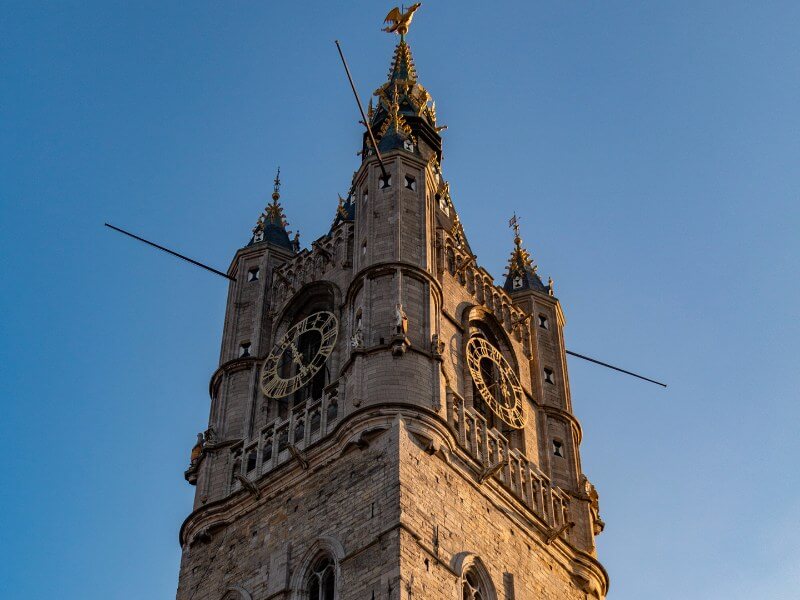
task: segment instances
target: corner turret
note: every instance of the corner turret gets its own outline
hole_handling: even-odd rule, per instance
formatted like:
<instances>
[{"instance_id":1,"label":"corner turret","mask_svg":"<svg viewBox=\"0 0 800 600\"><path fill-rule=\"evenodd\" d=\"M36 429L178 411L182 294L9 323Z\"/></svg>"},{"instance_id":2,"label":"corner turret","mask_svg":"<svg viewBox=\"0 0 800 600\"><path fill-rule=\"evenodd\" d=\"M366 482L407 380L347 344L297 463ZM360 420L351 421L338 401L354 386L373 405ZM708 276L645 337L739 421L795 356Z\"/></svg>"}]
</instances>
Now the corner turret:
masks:
<instances>
[{"instance_id":1,"label":"corner turret","mask_svg":"<svg viewBox=\"0 0 800 600\"><path fill-rule=\"evenodd\" d=\"M269 243L291 252L297 252L299 248L299 231L295 236L295 240L290 240L287 228L288 224L282 207L279 201L280 197L280 168L278 168L273 188L272 199L258 219L248 246L260 243Z\"/></svg>"},{"instance_id":2,"label":"corner turret","mask_svg":"<svg viewBox=\"0 0 800 600\"><path fill-rule=\"evenodd\" d=\"M514 232L514 248L509 259L504 286L504 290L510 294L525 291L534 291L552 295L552 284L545 285L537 273L537 266L533 261L529 252L523 247L519 231L519 220L515 214L508 223Z\"/></svg>"}]
</instances>

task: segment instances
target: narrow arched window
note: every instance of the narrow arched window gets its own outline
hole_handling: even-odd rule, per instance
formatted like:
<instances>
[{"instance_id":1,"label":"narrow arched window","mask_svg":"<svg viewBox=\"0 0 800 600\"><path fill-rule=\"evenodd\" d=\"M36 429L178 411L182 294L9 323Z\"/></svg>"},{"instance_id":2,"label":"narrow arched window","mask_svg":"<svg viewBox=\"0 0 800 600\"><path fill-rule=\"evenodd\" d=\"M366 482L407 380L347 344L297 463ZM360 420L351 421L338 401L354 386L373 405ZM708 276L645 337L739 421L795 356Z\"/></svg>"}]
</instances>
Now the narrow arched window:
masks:
<instances>
[{"instance_id":1,"label":"narrow arched window","mask_svg":"<svg viewBox=\"0 0 800 600\"><path fill-rule=\"evenodd\" d=\"M333 560L328 556L322 556L313 565L309 574L307 584L308 596L308 600L335 600L335 565Z\"/></svg>"},{"instance_id":2,"label":"narrow arched window","mask_svg":"<svg viewBox=\"0 0 800 600\"><path fill-rule=\"evenodd\" d=\"M451 275L455 275L456 269L456 260L454 252L452 248L448 248L446 254L447 269Z\"/></svg>"},{"instance_id":3,"label":"narrow arched window","mask_svg":"<svg viewBox=\"0 0 800 600\"><path fill-rule=\"evenodd\" d=\"M488 595L481 579L477 572L474 568L470 568L465 574L463 578L462 591L462 600L488 600Z\"/></svg>"}]
</instances>

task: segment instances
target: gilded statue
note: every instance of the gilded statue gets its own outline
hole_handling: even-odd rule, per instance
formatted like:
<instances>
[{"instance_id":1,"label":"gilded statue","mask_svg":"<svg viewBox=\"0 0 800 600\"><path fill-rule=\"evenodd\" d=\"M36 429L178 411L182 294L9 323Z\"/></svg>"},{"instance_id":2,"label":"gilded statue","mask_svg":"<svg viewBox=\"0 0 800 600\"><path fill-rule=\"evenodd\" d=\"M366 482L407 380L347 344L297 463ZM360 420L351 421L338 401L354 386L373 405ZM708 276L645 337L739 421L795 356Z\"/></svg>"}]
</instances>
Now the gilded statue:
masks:
<instances>
[{"instance_id":1,"label":"gilded statue","mask_svg":"<svg viewBox=\"0 0 800 600\"><path fill-rule=\"evenodd\" d=\"M397 7L393 8L387 15L383 23L390 23L389 27L384 28L383 31L390 33L397 33L402 37L406 35L412 20L414 12L421 6L421 3L415 3L404 13Z\"/></svg>"}]
</instances>

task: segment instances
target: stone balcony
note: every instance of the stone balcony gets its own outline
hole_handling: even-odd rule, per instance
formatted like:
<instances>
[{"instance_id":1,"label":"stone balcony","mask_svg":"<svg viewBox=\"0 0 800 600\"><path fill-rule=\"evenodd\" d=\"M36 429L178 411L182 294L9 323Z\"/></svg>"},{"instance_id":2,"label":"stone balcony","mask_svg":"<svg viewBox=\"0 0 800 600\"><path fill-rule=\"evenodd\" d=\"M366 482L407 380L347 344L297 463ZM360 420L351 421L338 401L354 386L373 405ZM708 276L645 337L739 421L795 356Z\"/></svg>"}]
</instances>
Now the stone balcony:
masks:
<instances>
[{"instance_id":1,"label":"stone balcony","mask_svg":"<svg viewBox=\"0 0 800 600\"><path fill-rule=\"evenodd\" d=\"M249 480L255 480L293 458L298 456L302 461L302 452L311 445L326 436L340 422L341 412L335 388L323 394L321 398L308 400L290 409L286 418L277 418L261 429L258 439L246 440L242 443L242 457L240 475ZM242 481L232 478L230 489L231 493L241 489Z\"/></svg>"},{"instance_id":2,"label":"stone balcony","mask_svg":"<svg viewBox=\"0 0 800 600\"><path fill-rule=\"evenodd\" d=\"M555 532L570 523L570 496L560 488L552 483L550 478L546 475L517 448L513 448L506 437L498 430L488 426L485 418L470 407L466 406L464 399L450 390L448 406L448 422L455 432L460 446L483 467L485 473L490 473L497 468L496 477L503 486Z\"/></svg>"}]
</instances>

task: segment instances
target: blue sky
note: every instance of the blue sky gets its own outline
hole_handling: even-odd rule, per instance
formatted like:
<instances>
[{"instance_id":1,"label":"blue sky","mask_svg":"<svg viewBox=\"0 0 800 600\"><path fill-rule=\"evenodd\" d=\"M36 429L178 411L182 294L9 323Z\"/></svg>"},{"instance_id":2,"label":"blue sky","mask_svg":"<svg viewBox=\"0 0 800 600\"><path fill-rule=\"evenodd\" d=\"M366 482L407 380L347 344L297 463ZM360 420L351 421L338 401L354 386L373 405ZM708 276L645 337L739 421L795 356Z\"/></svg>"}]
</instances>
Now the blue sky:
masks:
<instances>
[{"instance_id":1,"label":"blue sky","mask_svg":"<svg viewBox=\"0 0 800 600\"><path fill-rule=\"evenodd\" d=\"M567 347L669 382L666 390L573 359L569 362L574 409L584 428L583 467L600 492L606 531L598 538L600 558L611 574L611 600L791 599L800 585L800 477L798 470L800 287L797 274L800 222L800 4L793 2L424 2L409 38L422 82L436 99L440 122L446 123L444 171L478 261L499 279L512 246L507 221L514 210L521 218L523 238L544 276L552 275L567 316ZM340 38L363 99L384 80L395 41L378 29L390 5L374 2L320 3L216 2L0 2L0 274L3 477L1 496L0 592L6 598L173 598L179 569L178 527L191 508L193 489L181 478L196 432L206 427L208 379L217 363L227 282L103 229L103 221L119 224L224 270L268 199L276 165L281 165L285 211L306 244L325 232L358 164L361 129L333 41Z\"/></svg>"}]
</instances>

